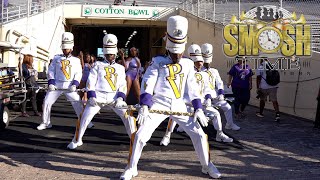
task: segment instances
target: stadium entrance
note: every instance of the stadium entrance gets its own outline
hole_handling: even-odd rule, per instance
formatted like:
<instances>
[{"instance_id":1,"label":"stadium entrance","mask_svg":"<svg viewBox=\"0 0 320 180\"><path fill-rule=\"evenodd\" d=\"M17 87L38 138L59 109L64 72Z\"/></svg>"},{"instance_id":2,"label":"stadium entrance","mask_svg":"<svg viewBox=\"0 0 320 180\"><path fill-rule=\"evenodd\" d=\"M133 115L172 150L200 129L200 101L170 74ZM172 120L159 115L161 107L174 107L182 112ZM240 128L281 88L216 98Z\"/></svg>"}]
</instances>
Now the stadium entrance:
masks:
<instances>
[{"instance_id":1,"label":"stadium entrance","mask_svg":"<svg viewBox=\"0 0 320 180\"><path fill-rule=\"evenodd\" d=\"M93 26L87 25L77 25L72 27L72 32L75 37L75 44L74 51L76 55L79 51L88 52L98 57L103 56L102 51L102 40L105 33L109 33L117 35L118 40L118 48L124 48L125 56L129 56L129 49L132 47L136 47L139 51L139 56L143 66L145 61L149 61L154 56L158 54L163 53L164 49L164 43L162 39L165 33L166 27L158 27L136 26L110 25Z\"/></svg>"}]
</instances>

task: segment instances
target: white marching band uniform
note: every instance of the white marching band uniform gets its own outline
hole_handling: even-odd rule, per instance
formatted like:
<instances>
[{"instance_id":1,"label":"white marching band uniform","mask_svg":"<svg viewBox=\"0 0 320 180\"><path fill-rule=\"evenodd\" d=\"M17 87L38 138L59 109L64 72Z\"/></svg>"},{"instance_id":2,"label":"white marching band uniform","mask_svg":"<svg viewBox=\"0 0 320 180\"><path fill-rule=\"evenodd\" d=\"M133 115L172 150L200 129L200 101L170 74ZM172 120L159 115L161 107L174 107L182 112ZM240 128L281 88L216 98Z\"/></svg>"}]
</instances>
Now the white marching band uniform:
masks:
<instances>
[{"instance_id":1,"label":"white marching band uniform","mask_svg":"<svg viewBox=\"0 0 320 180\"><path fill-rule=\"evenodd\" d=\"M79 146L83 145L82 138L88 125L96 114L100 111L101 108L105 106L112 109L121 119L125 125L126 131L129 137L136 131L135 123L135 119L131 116L126 113L127 109L122 107L126 107L128 105L124 101L126 97L127 87L125 69L122 65L115 63L115 59L111 63L106 59L103 61L97 61L93 68L91 70L87 82L87 90L88 102L85 108L81 118L79 132L76 131L75 135L72 141L68 146L69 149L74 149ZM117 37L112 34L106 34L103 40L104 46L104 54L117 54Z\"/></svg>"},{"instance_id":2,"label":"white marching band uniform","mask_svg":"<svg viewBox=\"0 0 320 180\"><path fill-rule=\"evenodd\" d=\"M80 115L83 108L82 101L81 103L80 98L76 90L77 85L78 87L82 76L82 69L80 59L71 55L71 52L67 57L64 55L56 55L49 66L48 71L48 86L49 91L48 91L44 100L43 109L42 123L36 129L41 130L52 127L50 119L51 109L52 105L56 102L60 95L64 94L69 102L70 101L79 119ZM65 32L62 36L62 49L73 49L73 38L74 40L73 34L69 32ZM68 89L66 91L61 89Z\"/></svg>"},{"instance_id":3,"label":"white marching band uniform","mask_svg":"<svg viewBox=\"0 0 320 180\"><path fill-rule=\"evenodd\" d=\"M217 131L216 138L217 141L229 142L233 142L233 139L228 137L228 136L223 133L222 128L221 117L219 111L216 109L210 104L206 104L207 101L217 97L215 90L210 87L209 79L209 75L208 73L204 71L200 71L195 68L196 72L195 71L195 75L197 82L197 86L201 96L201 103L205 103L206 107L204 111L207 117L208 117L212 120L214 127ZM192 44L188 49L188 52L189 56L193 61L194 63L200 61L204 62L203 61L200 46L196 44ZM171 133L172 133L176 125L176 122L171 119L170 119L168 123L168 125L167 130L165 135L159 145L163 145L167 146L170 142ZM188 95L189 94L185 94L184 97L186 104L190 104L191 100ZM189 111L192 111L192 108L189 108Z\"/></svg>"},{"instance_id":4,"label":"white marching band uniform","mask_svg":"<svg viewBox=\"0 0 320 180\"><path fill-rule=\"evenodd\" d=\"M206 103L211 106L211 104L222 109L224 113L227 122L225 128L227 129L238 130L241 128L235 124L233 120L233 116L232 109L228 102L224 100L224 85L222 80L217 69L213 68L208 68L203 67L202 71L208 73L209 77L209 84L211 92L210 93L211 95L210 100L207 99ZM206 43L201 46L202 55L204 60L204 63L206 63L210 64L212 62L213 56L212 58L213 49L212 45L207 43ZM217 86L218 91L214 90ZM219 127L220 125L222 129L222 127L220 124Z\"/></svg>"},{"instance_id":5,"label":"white marching band uniform","mask_svg":"<svg viewBox=\"0 0 320 180\"><path fill-rule=\"evenodd\" d=\"M141 85L140 103L143 107L139 110L138 121L140 126L135 136L131 154L130 153L129 162L120 179L130 179L133 177L138 175L137 167L143 148L151 137L156 128L168 117L171 118L179 124L190 137L202 166L202 172L208 174L212 177L219 178L221 175L209 158L209 149L207 136L199 125L197 119L203 126L207 126L208 121L205 116L202 110L201 97L197 88L196 80L194 74L195 74L193 62L189 59L185 58L181 58L175 65L169 54L168 56L158 56L153 58L151 64L144 75ZM167 36L166 47L169 52L178 54L182 54L185 48L188 25L187 19L181 16L173 16L168 19L167 30ZM194 118L185 116L168 115L153 113L149 113L149 108L152 110L162 110L183 112L187 112L187 108L183 100L183 96L186 85L188 88L187 92L193 105L195 110L195 114Z\"/></svg>"}]
</instances>

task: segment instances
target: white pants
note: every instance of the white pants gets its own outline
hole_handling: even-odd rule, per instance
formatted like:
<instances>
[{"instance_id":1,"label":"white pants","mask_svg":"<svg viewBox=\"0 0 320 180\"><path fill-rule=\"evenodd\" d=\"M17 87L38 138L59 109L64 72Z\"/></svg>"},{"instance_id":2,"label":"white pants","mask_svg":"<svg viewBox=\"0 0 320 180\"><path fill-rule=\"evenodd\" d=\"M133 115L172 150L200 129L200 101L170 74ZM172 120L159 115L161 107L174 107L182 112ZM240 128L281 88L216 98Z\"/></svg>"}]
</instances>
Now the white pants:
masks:
<instances>
[{"instance_id":1,"label":"white pants","mask_svg":"<svg viewBox=\"0 0 320 180\"><path fill-rule=\"evenodd\" d=\"M114 108L114 107L110 105L103 106L101 105L93 106L88 103L87 104L81 116L79 131L76 129L75 135L74 139L77 141L82 141L83 136L86 130L88 125L96 114L100 111L101 108L106 107L111 109L120 117L124 124L126 129L127 135L128 133L129 138L131 138L131 135L136 131L136 127L135 123L136 121L134 117L129 114L127 114L127 109ZM110 101L111 100L102 99L102 97L107 97L108 95L101 93L96 92L98 102L100 101L99 100L103 102L112 102L112 100Z\"/></svg>"},{"instance_id":2,"label":"white pants","mask_svg":"<svg viewBox=\"0 0 320 180\"><path fill-rule=\"evenodd\" d=\"M204 108L204 112L206 116L210 118L210 120L212 120L215 130L220 131L222 131L222 126L221 117L219 111L213 107L209 107L205 109ZM172 133L173 132L175 127L177 123L171 119L170 119L168 123L167 129L167 133L168 132ZM190 107L190 111L188 107L188 110L190 113L191 109Z\"/></svg>"},{"instance_id":3,"label":"white pants","mask_svg":"<svg viewBox=\"0 0 320 180\"><path fill-rule=\"evenodd\" d=\"M231 125L234 123L233 120L233 116L232 109L228 102L224 100L222 101L216 100L218 99L213 99L212 102L213 105L217 106L223 110L227 123Z\"/></svg>"},{"instance_id":4,"label":"white pants","mask_svg":"<svg viewBox=\"0 0 320 180\"><path fill-rule=\"evenodd\" d=\"M51 114L51 110L52 106L60 96L60 95L64 94L66 97L68 101L70 101L77 115L78 118L78 120L83 109L82 100L81 102L80 97L77 92L71 92L67 90L64 91L60 90L56 90L54 91L48 91L45 97L43 105L43 112L42 119L43 123L47 124L47 125L51 123L50 118ZM56 87L59 89L68 89L70 85L70 82L56 82Z\"/></svg>"},{"instance_id":5,"label":"white pants","mask_svg":"<svg viewBox=\"0 0 320 180\"><path fill-rule=\"evenodd\" d=\"M208 166L209 161L209 146L207 136L203 131L201 127L198 129L193 121L193 117L181 116L171 116L171 118L179 124L190 137L199 159L202 166ZM150 113L149 115L151 119L147 119L142 126L140 126L135 136L131 155L129 158L130 159L129 164L129 168L136 168L142 152L143 148L151 137L156 128L169 116L167 115L154 113ZM171 99L163 97L154 97L153 100L154 103L151 109L162 110L174 111L187 112L187 109L183 101L177 101L173 102Z\"/></svg>"}]
</instances>

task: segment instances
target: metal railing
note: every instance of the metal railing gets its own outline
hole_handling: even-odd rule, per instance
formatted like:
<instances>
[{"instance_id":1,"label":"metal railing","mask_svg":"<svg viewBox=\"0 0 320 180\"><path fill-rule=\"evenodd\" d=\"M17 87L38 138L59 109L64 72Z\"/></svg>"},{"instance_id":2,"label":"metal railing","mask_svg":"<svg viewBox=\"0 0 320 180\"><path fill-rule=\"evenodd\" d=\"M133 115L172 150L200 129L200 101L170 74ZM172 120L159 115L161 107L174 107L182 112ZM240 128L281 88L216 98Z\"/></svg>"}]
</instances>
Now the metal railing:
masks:
<instances>
[{"instance_id":1,"label":"metal railing","mask_svg":"<svg viewBox=\"0 0 320 180\"><path fill-rule=\"evenodd\" d=\"M1 6L0 12L1 24L3 24L11 22L19 19L22 18L38 14L42 12L44 12L53 8L64 4L64 0L41 0L37 2L33 2L32 0L28 0L23 2L17 1L13 1L11 2L13 3L8 5L10 6L6 7Z\"/></svg>"},{"instance_id":2,"label":"metal railing","mask_svg":"<svg viewBox=\"0 0 320 180\"><path fill-rule=\"evenodd\" d=\"M162 7L178 7L179 5L182 1L180 0L168 0L164 1L158 0L136 0L136 4L139 6ZM114 4L114 0L93 0L89 1L85 0L65 0L65 4L85 4L104 5L110 5ZM121 5L128 6L132 5L133 1L134 0L128 0L124 1L122 0L121 3Z\"/></svg>"},{"instance_id":3,"label":"metal railing","mask_svg":"<svg viewBox=\"0 0 320 180\"><path fill-rule=\"evenodd\" d=\"M320 52L320 12L318 9L320 0L305 0L301 1L283 0L262 0L264 1L252 0L186 0L182 1L178 0L161 1L157 0L136 0L138 6L147 6L170 7L178 7L198 17L208 21L221 24L228 24L233 14L239 17L241 11L247 11L256 6L269 5L281 6L289 11L304 14L308 23L312 24L312 49L317 52ZM31 0L24 1L20 0L11 0L12 4L7 7L2 6L0 16L2 24L8 23L21 18L31 16L48 10L63 4L96 4L98 5L113 4L115 0L94 0L90 1L82 0L38 0L36 3ZM121 5L131 5L131 1L127 0Z\"/></svg>"}]
</instances>

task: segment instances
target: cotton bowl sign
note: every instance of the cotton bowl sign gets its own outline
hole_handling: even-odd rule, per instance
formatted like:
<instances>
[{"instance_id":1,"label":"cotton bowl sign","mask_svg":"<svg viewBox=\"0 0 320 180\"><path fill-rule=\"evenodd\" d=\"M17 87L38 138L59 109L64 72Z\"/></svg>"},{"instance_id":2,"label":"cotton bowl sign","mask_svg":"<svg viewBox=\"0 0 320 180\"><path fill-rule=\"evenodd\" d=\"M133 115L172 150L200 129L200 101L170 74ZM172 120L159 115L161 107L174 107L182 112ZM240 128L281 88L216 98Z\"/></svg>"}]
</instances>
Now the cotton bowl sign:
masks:
<instances>
[{"instance_id":1,"label":"cotton bowl sign","mask_svg":"<svg viewBox=\"0 0 320 180\"><path fill-rule=\"evenodd\" d=\"M85 17L97 17L118 18L125 18L144 19L155 18L159 17L160 13L166 8L158 7L149 7L129 6L109 6L89 5L83 5L82 8L82 16Z\"/></svg>"}]
</instances>

